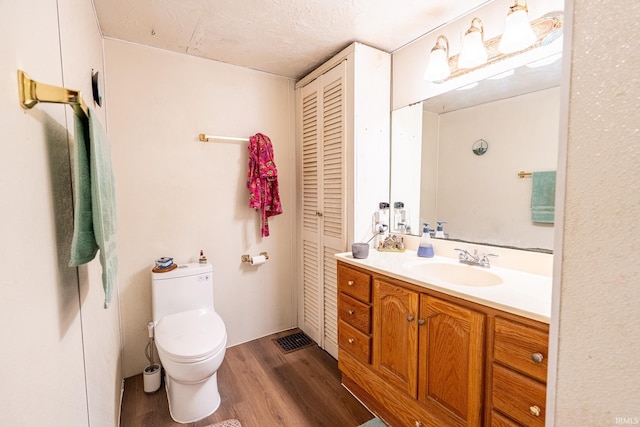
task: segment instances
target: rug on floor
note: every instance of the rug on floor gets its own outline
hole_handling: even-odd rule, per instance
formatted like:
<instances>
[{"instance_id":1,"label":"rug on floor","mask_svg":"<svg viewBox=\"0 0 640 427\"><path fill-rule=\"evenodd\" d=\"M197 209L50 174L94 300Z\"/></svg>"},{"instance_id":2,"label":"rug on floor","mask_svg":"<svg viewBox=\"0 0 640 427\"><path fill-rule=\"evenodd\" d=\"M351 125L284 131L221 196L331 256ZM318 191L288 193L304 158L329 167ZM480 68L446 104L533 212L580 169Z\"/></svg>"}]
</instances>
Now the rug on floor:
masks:
<instances>
[{"instance_id":1,"label":"rug on floor","mask_svg":"<svg viewBox=\"0 0 640 427\"><path fill-rule=\"evenodd\" d=\"M230 419L224 421L218 422L205 427L241 427L241 423L236 419Z\"/></svg>"},{"instance_id":2,"label":"rug on floor","mask_svg":"<svg viewBox=\"0 0 640 427\"><path fill-rule=\"evenodd\" d=\"M386 424L383 422L378 418L374 418L370 420L359 426L360 427L386 427Z\"/></svg>"}]
</instances>

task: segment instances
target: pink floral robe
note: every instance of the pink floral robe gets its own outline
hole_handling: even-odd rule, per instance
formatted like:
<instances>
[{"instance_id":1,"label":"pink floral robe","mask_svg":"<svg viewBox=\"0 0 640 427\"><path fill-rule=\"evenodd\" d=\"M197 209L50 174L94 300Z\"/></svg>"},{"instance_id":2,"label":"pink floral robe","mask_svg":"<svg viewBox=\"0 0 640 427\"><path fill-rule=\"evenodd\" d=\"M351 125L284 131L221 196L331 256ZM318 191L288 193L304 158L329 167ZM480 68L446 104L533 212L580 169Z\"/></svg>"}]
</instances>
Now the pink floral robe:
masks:
<instances>
[{"instance_id":1,"label":"pink floral robe","mask_svg":"<svg viewBox=\"0 0 640 427\"><path fill-rule=\"evenodd\" d=\"M261 233L263 237L269 236L268 217L274 216L282 213L282 206L280 201L277 174L277 169L274 160L273 148L270 139L265 135L258 133L251 137L248 145L249 157L247 186L250 194L249 205L250 207L261 211Z\"/></svg>"}]
</instances>

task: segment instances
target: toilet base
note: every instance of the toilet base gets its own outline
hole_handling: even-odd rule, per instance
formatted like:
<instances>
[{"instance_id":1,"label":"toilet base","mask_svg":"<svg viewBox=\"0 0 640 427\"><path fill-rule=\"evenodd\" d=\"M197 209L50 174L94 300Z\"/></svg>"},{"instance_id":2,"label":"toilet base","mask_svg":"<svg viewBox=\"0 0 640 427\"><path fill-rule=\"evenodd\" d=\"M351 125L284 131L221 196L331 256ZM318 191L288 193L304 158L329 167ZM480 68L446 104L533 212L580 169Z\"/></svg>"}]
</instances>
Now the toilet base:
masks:
<instances>
[{"instance_id":1,"label":"toilet base","mask_svg":"<svg viewBox=\"0 0 640 427\"><path fill-rule=\"evenodd\" d=\"M196 383L182 383L173 379L167 374L165 378L165 384L170 413L173 420L180 423L188 423L200 420L214 413L220 405L221 400L218 389L217 382L217 372L203 381Z\"/></svg>"}]
</instances>

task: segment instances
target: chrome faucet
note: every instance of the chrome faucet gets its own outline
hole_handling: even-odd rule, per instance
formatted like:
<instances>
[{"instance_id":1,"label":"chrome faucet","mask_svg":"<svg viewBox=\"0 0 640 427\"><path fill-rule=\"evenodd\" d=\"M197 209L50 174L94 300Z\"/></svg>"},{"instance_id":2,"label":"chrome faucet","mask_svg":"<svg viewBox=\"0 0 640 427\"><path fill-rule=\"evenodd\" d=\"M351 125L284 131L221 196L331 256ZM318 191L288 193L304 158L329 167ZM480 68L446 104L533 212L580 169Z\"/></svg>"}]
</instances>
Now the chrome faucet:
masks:
<instances>
[{"instance_id":1,"label":"chrome faucet","mask_svg":"<svg viewBox=\"0 0 640 427\"><path fill-rule=\"evenodd\" d=\"M473 254L465 249L455 248L455 250L460 252L459 257L459 262L464 264L478 266L486 268L490 268L490 264L489 259L490 256L497 257L497 254L488 253L484 253L481 255L478 254L478 250L476 249L473 250Z\"/></svg>"}]
</instances>

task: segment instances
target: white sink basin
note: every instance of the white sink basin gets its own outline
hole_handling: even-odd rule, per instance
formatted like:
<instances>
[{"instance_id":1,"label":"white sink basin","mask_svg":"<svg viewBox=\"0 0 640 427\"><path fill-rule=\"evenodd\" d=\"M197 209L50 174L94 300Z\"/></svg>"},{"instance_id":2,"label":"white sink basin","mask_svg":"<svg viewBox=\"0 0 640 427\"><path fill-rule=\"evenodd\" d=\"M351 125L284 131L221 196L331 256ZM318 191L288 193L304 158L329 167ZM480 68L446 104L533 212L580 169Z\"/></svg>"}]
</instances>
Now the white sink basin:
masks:
<instances>
[{"instance_id":1,"label":"white sink basin","mask_svg":"<svg viewBox=\"0 0 640 427\"><path fill-rule=\"evenodd\" d=\"M420 276L422 280L429 281L429 279L447 282L452 284L465 286L480 287L496 286L504 282L501 277L489 271L481 269L481 267L474 267L463 264L454 264L434 262L412 262L405 265L408 270Z\"/></svg>"}]
</instances>

